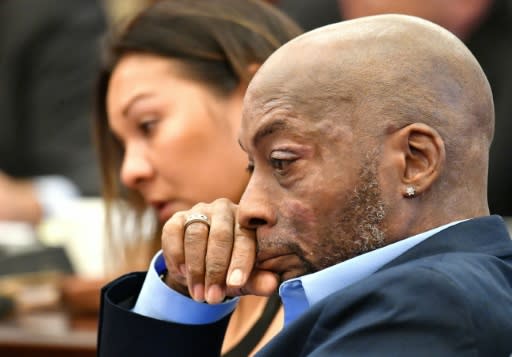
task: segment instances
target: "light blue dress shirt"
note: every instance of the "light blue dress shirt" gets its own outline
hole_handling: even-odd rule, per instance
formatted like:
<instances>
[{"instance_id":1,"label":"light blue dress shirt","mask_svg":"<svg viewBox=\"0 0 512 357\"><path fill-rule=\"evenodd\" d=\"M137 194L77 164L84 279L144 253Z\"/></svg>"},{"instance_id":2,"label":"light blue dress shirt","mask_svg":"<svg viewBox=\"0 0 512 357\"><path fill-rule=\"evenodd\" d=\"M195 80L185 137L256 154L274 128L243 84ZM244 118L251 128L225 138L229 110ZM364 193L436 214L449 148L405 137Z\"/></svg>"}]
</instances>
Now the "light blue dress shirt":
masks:
<instances>
[{"instance_id":1,"label":"light blue dress shirt","mask_svg":"<svg viewBox=\"0 0 512 357\"><path fill-rule=\"evenodd\" d=\"M185 324L208 324L219 320L234 310L238 301L238 297L219 304L209 304L198 302L175 291L166 285L159 276L166 270L165 262L161 251L156 254L152 261L133 311L139 314L161 320Z\"/></svg>"},{"instance_id":2,"label":"light blue dress shirt","mask_svg":"<svg viewBox=\"0 0 512 357\"><path fill-rule=\"evenodd\" d=\"M369 276L394 259L431 236L462 221L457 221L430 230L358 256L317 272L283 282L280 286L279 293L283 302L285 313L285 325L293 321L315 303L329 295ZM217 321L233 311L237 304L238 298L233 299L223 303L211 305L197 302L170 289L159 277L166 269L161 250L154 257L133 311L139 314L161 320L186 324L205 324Z\"/></svg>"}]
</instances>

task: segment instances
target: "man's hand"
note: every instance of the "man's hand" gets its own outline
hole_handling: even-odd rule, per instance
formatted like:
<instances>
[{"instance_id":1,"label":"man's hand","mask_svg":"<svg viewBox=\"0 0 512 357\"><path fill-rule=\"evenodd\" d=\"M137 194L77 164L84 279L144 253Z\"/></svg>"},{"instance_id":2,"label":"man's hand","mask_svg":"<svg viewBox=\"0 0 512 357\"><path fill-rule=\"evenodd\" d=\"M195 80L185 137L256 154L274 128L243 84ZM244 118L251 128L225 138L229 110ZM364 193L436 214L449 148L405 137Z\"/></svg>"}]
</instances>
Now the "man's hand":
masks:
<instances>
[{"instance_id":1,"label":"man's hand","mask_svg":"<svg viewBox=\"0 0 512 357\"><path fill-rule=\"evenodd\" d=\"M172 288L184 294L189 294L193 299L210 303L221 303L226 296L237 296L246 294L261 295L271 295L277 287L279 282L278 277L272 272L254 269L257 245L255 231L240 227L236 219L237 206L226 199L219 199L210 204L199 203L189 210L178 212L166 222L163 229L162 240L162 246L168 271L165 281ZM188 216L193 213L206 215L209 219L210 227L206 224L201 222L195 222L185 227L185 223Z\"/></svg>"}]
</instances>

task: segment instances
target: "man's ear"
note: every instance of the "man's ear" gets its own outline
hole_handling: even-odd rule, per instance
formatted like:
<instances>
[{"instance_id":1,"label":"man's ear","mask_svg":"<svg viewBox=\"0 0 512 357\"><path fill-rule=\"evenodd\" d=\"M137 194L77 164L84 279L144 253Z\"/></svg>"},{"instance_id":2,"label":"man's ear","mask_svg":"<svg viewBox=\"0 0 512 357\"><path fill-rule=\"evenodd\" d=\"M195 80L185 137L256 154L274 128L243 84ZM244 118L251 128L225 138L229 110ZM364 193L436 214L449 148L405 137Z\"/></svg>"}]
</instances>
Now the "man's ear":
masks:
<instances>
[{"instance_id":1,"label":"man's ear","mask_svg":"<svg viewBox=\"0 0 512 357\"><path fill-rule=\"evenodd\" d=\"M442 138L434 128L422 123L415 123L408 125L394 133L394 139L398 145L402 153L402 165L400 174L402 185L401 189L404 197L410 198L420 195L428 190L438 178L444 166L446 155L444 142Z\"/></svg>"}]
</instances>

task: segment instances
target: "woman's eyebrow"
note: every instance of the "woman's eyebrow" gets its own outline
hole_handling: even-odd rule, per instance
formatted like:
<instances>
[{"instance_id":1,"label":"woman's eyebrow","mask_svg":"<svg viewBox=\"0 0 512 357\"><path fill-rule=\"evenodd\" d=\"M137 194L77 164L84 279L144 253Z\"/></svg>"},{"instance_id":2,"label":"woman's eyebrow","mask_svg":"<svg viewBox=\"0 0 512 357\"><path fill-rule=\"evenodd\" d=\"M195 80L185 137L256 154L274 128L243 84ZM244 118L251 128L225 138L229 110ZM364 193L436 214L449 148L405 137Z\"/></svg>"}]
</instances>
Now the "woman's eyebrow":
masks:
<instances>
[{"instance_id":1,"label":"woman's eyebrow","mask_svg":"<svg viewBox=\"0 0 512 357\"><path fill-rule=\"evenodd\" d=\"M132 109L135 103L141 100L150 96L152 94L148 93L139 93L128 100L124 107L122 111L122 116L125 117L129 116L130 112Z\"/></svg>"}]
</instances>

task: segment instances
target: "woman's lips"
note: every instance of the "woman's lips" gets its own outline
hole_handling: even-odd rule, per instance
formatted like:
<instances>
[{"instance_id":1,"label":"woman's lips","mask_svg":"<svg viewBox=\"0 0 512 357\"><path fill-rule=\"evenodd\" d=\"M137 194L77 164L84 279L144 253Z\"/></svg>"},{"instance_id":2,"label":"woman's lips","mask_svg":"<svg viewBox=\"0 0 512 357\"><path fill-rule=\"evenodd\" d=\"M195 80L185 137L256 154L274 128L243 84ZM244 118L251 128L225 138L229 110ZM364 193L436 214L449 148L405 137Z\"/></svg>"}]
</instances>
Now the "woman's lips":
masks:
<instances>
[{"instance_id":1,"label":"woman's lips","mask_svg":"<svg viewBox=\"0 0 512 357\"><path fill-rule=\"evenodd\" d=\"M157 210L157 215L160 222L164 222L168 220L175 212L173 205L169 202L158 202L160 203L155 203L151 205L155 208L156 212Z\"/></svg>"}]
</instances>

